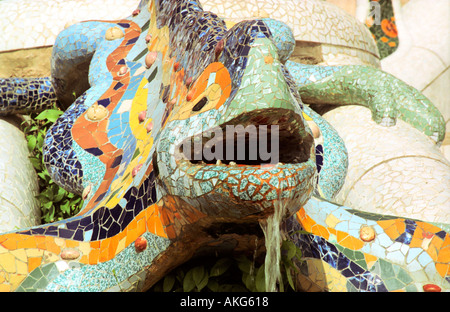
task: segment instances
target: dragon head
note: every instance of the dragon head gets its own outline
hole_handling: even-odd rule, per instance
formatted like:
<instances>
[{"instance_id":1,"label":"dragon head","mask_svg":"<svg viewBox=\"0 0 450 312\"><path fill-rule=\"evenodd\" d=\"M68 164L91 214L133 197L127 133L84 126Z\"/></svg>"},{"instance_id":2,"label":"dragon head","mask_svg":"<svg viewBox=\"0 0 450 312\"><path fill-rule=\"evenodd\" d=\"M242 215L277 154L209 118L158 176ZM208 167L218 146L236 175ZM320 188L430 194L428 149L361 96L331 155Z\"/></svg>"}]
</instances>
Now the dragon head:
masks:
<instances>
[{"instance_id":1,"label":"dragon head","mask_svg":"<svg viewBox=\"0 0 450 312\"><path fill-rule=\"evenodd\" d=\"M275 202L282 200L287 208L286 214L293 214L308 200L314 188L316 169L313 137L303 117L301 100L287 71L267 24L262 20L243 21L226 30L224 22L215 16L205 18L213 13L193 11L178 22L174 32L170 32L171 41L183 35L184 40L175 45L172 53L160 54L160 67L169 61L173 67L167 89L161 97L166 104L161 121L153 158L153 169L157 178L158 194L179 199L204 215L225 219L260 218L273 212ZM209 25L204 32L199 31L206 20L216 21L216 25ZM183 51L194 51L189 56ZM153 35L152 40L158 40L158 36Z\"/></svg>"},{"instance_id":2,"label":"dragon head","mask_svg":"<svg viewBox=\"0 0 450 312\"><path fill-rule=\"evenodd\" d=\"M303 117L301 100L294 83L284 65L289 53L286 43L272 36L270 29L276 21L259 19L240 22L228 29L224 21L212 13L203 11L196 1L162 1L143 1L140 6L141 13L132 18L132 22L125 20L115 24L123 34L120 40L103 40L92 58L90 72L91 89L80 99L87 107L88 99L106 84L110 89L87 109L76 114L71 130L74 139L83 150L79 150L81 166L92 166L95 162L98 179L88 186L89 177L76 180L86 199L79 216L85 215L102 225L103 211L126 211L126 221L144 208L157 206L161 215L171 215L162 221L165 237L176 238L183 226L174 226L174 218L185 224L193 224L200 219L209 220L261 220L274 212L274 204L282 202L286 215L292 215L310 198L316 183L315 147L312 134ZM47 145L51 148L55 145L52 134L58 134L58 124L66 125L65 116L74 113L80 105L72 105L54 126ZM92 238L100 239L117 232L94 230ZM50 166L51 172L64 169ZM105 55L108 68L102 68ZM121 54L121 59L117 60L115 54ZM106 135L96 129L105 129ZM107 55L103 50L114 51ZM70 31L78 33L75 27ZM101 76L107 70L111 73Z\"/></svg>"}]
</instances>

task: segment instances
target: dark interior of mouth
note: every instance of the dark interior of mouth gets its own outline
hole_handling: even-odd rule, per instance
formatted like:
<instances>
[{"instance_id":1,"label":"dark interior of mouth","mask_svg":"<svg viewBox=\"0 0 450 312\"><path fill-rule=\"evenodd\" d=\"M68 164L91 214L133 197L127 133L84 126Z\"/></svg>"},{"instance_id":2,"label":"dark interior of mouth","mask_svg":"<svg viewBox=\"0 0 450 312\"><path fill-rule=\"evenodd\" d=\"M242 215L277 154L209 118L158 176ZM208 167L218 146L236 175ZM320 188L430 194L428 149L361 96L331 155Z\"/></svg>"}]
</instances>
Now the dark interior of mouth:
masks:
<instances>
[{"instance_id":1,"label":"dark interior of mouth","mask_svg":"<svg viewBox=\"0 0 450 312\"><path fill-rule=\"evenodd\" d=\"M299 115L290 110L278 108L251 111L240 115L222 125L186 139L179 147L179 152L193 164L216 164L219 159L224 165L232 162L242 165L253 165L287 163L301 163L307 161L310 156L311 145L314 144L312 136L305 130L302 119Z\"/></svg>"}]
</instances>

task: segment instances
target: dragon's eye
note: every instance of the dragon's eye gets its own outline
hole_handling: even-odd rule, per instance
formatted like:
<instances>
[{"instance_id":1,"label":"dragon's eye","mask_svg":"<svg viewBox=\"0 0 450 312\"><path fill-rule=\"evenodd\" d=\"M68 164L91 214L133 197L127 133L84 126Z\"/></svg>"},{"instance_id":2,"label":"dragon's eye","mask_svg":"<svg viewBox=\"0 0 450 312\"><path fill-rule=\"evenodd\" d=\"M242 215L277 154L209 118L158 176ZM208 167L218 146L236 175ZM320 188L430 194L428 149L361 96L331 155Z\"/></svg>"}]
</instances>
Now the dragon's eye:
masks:
<instances>
[{"instance_id":1,"label":"dragon's eye","mask_svg":"<svg viewBox=\"0 0 450 312\"><path fill-rule=\"evenodd\" d=\"M196 112L201 110L208 102L208 101L207 97L203 97L192 109L192 111Z\"/></svg>"}]
</instances>

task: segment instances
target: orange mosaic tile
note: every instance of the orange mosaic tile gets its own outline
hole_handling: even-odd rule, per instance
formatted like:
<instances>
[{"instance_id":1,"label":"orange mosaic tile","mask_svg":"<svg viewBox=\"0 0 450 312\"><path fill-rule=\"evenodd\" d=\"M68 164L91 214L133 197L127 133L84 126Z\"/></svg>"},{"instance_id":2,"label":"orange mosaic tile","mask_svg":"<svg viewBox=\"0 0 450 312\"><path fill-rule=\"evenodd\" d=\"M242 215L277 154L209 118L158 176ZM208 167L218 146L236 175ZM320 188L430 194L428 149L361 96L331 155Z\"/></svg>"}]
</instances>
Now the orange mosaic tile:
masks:
<instances>
[{"instance_id":1,"label":"orange mosaic tile","mask_svg":"<svg viewBox=\"0 0 450 312\"><path fill-rule=\"evenodd\" d=\"M14 233L12 234L6 234L5 233L3 242L0 244L4 247L11 250L17 249L17 243L20 236L19 234L14 234Z\"/></svg>"},{"instance_id":2,"label":"orange mosaic tile","mask_svg":"<svg viewBox=\"0 0 450 312\"><path fill-rule=\"evenodd\" d=\"M447 243L444 241L438 253L437 261L443 263L450 263L450 245L444 243Z\"/></svg>"},{"instance_id":3,"label":"orange mosaic tile","mask_svg":"<svg viewBox=\"0 0 450 312\"><path fill-rule=\"evenodd\" d=\"M379 258L375 256L370 254L364 253L365 260L369 269L373 266L378 259Z\"/></svg>"},{"instance_id":4,"label":"orange mosaic tile","mask_svg":"<svg viewBox=\"0 0 450 312\"><path fill-rule=\"evenodd\" d=\"M70 240L65 240L66 247L69 248L75 248L79 246L79 242L78 241Z\"/></svg>"},{"instance_id":5,"label":"orange mosaic tile","mask_svg":"<svg viewBox=\"0 0 450 312\"><path fill-rule=\"evenodd\" d=\"M90 245L92 249L96 249L100 248L100 245L101 241L92 241L91 240Z\"/></svg>"},{"instance_id":6,"label":"orange mosaic tile","mask_svg":"<svg viewBox=\"0 0 450 312\"><path fill-rule=\"evenodd\" d=\"M364 245L365 243L361 240L350 235L347 235L341 240L338 239L338 243L343 246L352 250L357 250L361 249ZM337 234L338 238L340 236L339 233L341 231L338 231L338 236Z\"/></svg>"},{"instance_id":7,"label":"orange mosaic tile","mask_svg":"<svg viewBox=\"0 0 450 312\"><path fill-rule=\"evenodd\" d=\"M41 249L45 249L56 254L59 254L61 251L61 247L57 245L54 238L52 237L46 236L45 239L45 247Z\"/></svg>"},{"instance_id":8,"label":"orange mosaic tile","mask_svg":"<svg viewBox=\"0 0 450 312\"><path fill-rule=\"evenodd\" d=\"M117 235L112 237L108 248L108 259L113 259L116 255L118 253L116 253L119 241L119 235Z\"/></svg>"},{"instance_id":9,"label":"orange mosaic tile","mask_svg":"<svg viewBox=\"0 0 450 312\"><path fill-rule=\"evenodd\" d=\"M378 224L383 228L385 232L390 238L394 240L400 236L401 234L405 232L406 224L405 226L404 219L394 219L392 220L385 220L377 221Z\"/></svg>"},{"instance_id":10,"label":"orange mosaic tile","mask_svg":"<svg viewBox=\"0 0 450 312\"><path fill-rule=\"evenodd\" d=\"M311 232L315 234L325 238L325 239L329 239L329 234L330 234L327 228L321 225L317 224L316 224L311 227Z\"/></svg>"},{"instance_id":11,"label":"orange mosaic tile","mask_svg":"<svg viewBox=\"0 0 450 312\"><path fill-rule=\"evenodd\" d=\"M416 223L418 228L422 229L424 231L431 233L436 233L442 231L442 229L432 224L424 222L418 221Z\"/></svg>"},{"instance_id":12,"label":"orange mosaic tile","mask_svg":"<svg viewBox=\"0 0 450 312\"><path fill-rule=\"evenodd\" d=\"M36 247L40 249L45 249L46 247L46 240L45 236L43 236L37 235L36 237L35 235L36 241Z\"/></svg>"},{"instance_id":13,"label":"orange mosaic tile","mask_svg":"<svg viewBox=\"0 0 450 312\"><path fill-rule=\"evenodd\" d=\"M98 249L92 249L90 253L89 254L89 264L92 265L97 264L99 260L100 254L100 250Z\"/></svg>"},{"instance_id":14,"label":"orange mosaic tile","mask_svg":"<svg viewBox=\"0 0 450 312\"><path fill-rule=\"evenodd\" d=\"M167 234L165 233L163 224L160 216L159 209L160 209L158 205L157 204L153 204L153 205L148 208L147 208L146 212L147 226L148 231L152 233L161 237L166 237L167 239Z\"/></svg>"},{"instance_id":15,"label":"orange mosaic tile","mask_svg":"<svg viewBox=\"0 0 450 312\"><path fill-rule=\"evenodd\" d=\"M444 278L447 276L450 276L450 266L449 261L444 262L446 263L436 263L436 269L440 275L441 276Z\"/></svg>"},{"instance_id":16,"label":"orange mosaic tile","mask_svg":"<svg viewBox=\"0 0 450 312\"><path fill-rule=\"evenodd\" d=\"M40 265L42 261L42 257L29 257L28 260L28 272L31 272Z\"/></svg>"}]
</instances>

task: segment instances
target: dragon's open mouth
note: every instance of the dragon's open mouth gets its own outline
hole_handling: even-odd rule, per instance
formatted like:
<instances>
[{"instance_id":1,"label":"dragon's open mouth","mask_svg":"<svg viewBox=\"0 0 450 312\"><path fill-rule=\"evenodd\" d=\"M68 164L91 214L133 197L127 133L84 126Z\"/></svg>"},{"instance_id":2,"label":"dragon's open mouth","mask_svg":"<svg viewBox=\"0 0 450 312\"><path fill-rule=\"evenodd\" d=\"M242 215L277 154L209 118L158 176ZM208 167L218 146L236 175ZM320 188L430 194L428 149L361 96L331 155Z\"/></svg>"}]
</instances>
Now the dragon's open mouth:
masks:
<instances>
[{"instance_id":1,"label":"dragon's open mouth","mask_svg":"<svg viewBox=\"0 0 450 312\"><path fill-rule=\"evenodd\" d=\"M311 147L313 143L313 138L305 129L301 116L291 110L278 108L270 108L251 111L240 115L221 125L204 132L188 138L183 141L178 148L178 156L182 159L188 160L193 164L213 164L246 165L251 166L268 164L287 163L292 164L306 162L311 156Z\"/></svg>"}]
</instances>

